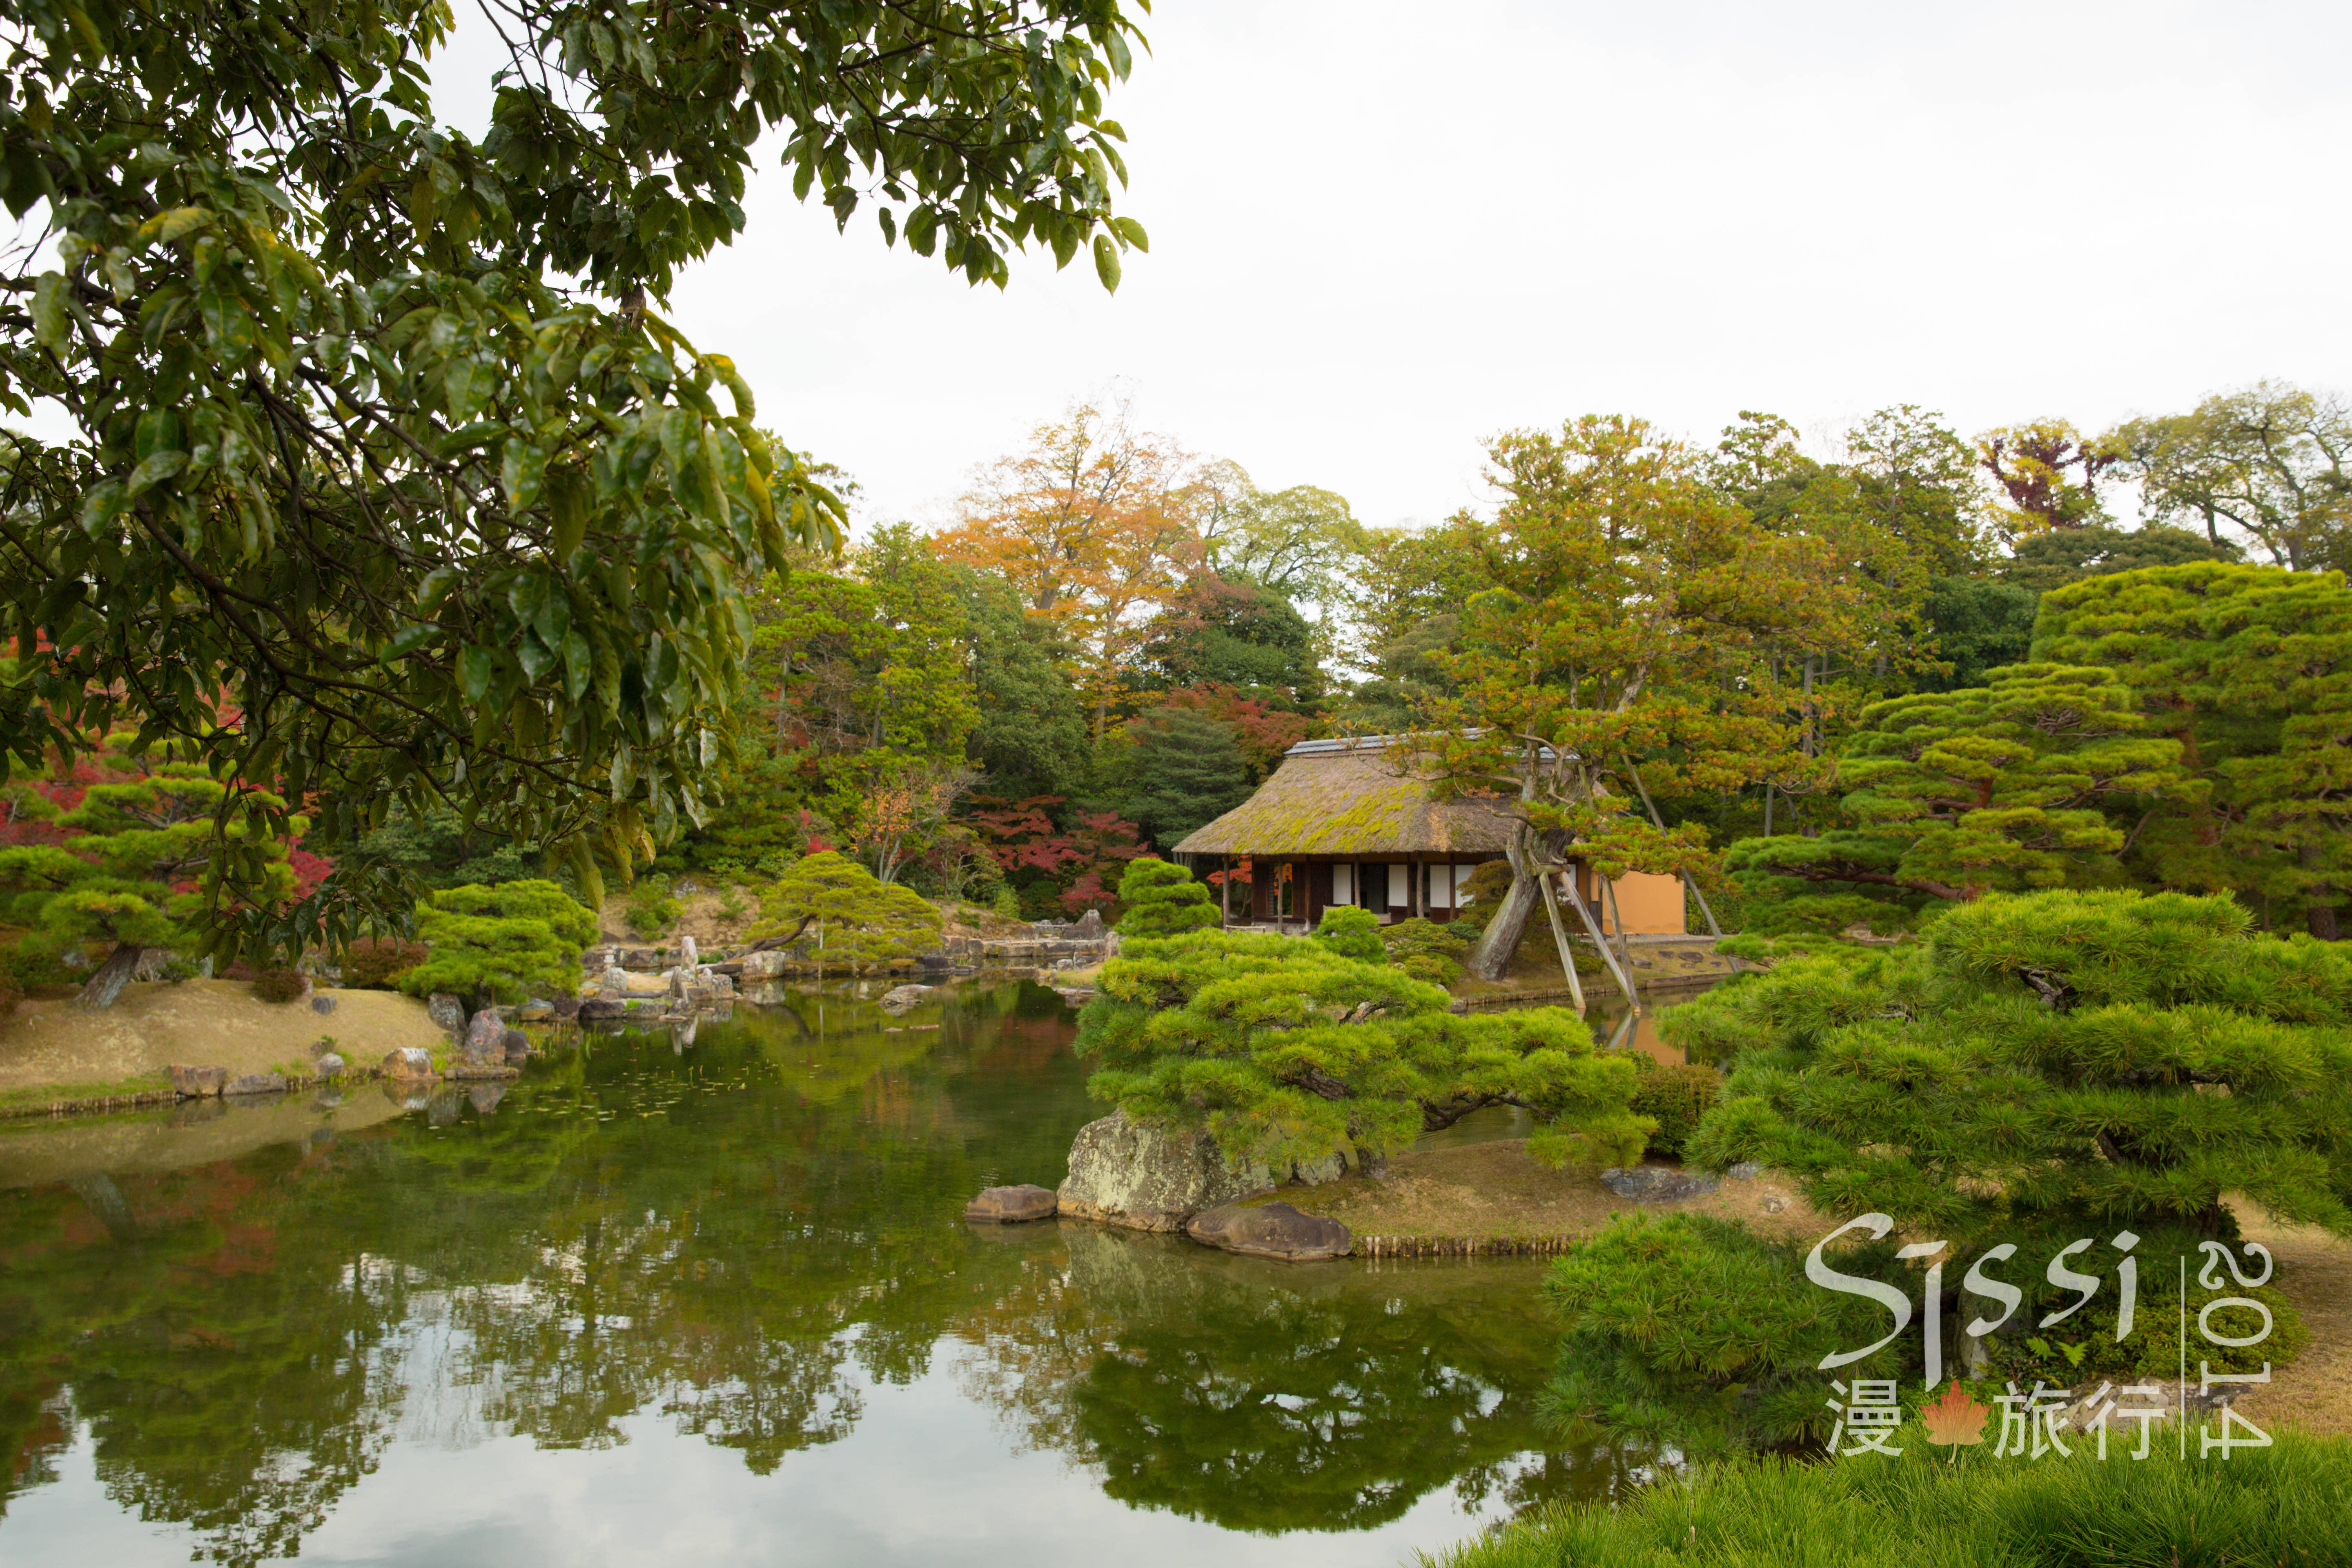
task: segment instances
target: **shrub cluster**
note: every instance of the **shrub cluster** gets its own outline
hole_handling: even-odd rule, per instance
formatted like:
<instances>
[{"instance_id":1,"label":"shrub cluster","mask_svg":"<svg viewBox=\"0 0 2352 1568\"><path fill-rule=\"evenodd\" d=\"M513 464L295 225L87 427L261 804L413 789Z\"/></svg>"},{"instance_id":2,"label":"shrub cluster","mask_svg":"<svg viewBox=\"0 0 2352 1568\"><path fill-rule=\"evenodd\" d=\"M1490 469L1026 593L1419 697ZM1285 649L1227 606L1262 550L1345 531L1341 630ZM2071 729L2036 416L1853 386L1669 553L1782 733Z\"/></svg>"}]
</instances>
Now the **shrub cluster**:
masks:
<instances>
[{"instance_id":1,"label":"shrub cluster","mask_svg":"<svg viewBox=\"0 0 2352 1568\"><path fill-rule=\"evenodd\" d=\"M761 921L745 933L754 942L801 933L794 948L824 970L856 973L900 963L939 947L942 919L937 909L904 885L884 884L860 863L836 851L823 851L797 860L763 897Z\"/></svg>"},{"instance_id":2,"label":"shrub cluster","mask_svg":"<svg viewBox=\"0 0 2352 1568\"><path fill-rule=\"evenodd\" d=\"M1707 1110L1715 1104L1722 1079L1716 1068L1699 1063L1679 1064L1650 1063L1647 1058L1634 1058L1642 1075L1631 1108L1658 1123L1648 1142L1648 1152L1665 1158L1680 1158L1687 1140Z\"/></svg>"},{"instance_id":3,"label":"shrub cluster","mask_svg":"<svg viewBox=\"0 0 2352 1568\"><path fill-rule=\"evenodd\" d=\"M1440 925L1422 918L1412 918L1381 929L1378 936L1391 961L1416 979L1444 986L1461 979L1465 972L1461 963L1478 931L1459 921Z\"/></svg>"},{"instance_id":4,"label":"shrub cluster","mask_svg":"<svg viewBox=\"0 0 2352 1568\"><path fill-rule=\"evenodd\" d=\"M397 981L404 973L427 960L428 952L425 943L387 938L364 938L352 942L343 952L338 964L343 986L357 989L397 990Z\"/></svg>"},{"instance_id":5,"label":"shrub cluster","mask_svg":"<svg viewBox=\"0 0 2352 1568\"><path fill-rule=\"evenodd\" d=\"M653 874L639 879L631 889L625 908L625 920L631 931L642 940L654 940L670 930L684 914L683 901L672 896L672 880L667 874Z\"/></svg>"},{"instance_id":6,"label":"shrub cluster","mask_svg":"<svg viewBox=\"0 0 2352 1568\"><path fill-rule=\"evenodd\" d=\"M285 1004L299 999L305 991L306 978L299 969L286 966L276 966L260 970L251 984L251 993L261 1001L272 1004Z\"/></svg>"}]
</instances>

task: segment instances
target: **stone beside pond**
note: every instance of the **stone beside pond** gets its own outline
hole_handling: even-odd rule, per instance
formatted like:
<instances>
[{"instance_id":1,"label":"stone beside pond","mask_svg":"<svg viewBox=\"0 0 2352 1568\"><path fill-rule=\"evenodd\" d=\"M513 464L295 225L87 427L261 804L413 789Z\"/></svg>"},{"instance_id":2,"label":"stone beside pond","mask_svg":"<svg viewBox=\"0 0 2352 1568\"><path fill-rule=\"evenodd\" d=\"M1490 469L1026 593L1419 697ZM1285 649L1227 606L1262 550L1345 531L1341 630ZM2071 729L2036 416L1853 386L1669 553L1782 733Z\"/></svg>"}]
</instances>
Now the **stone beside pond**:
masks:
<instances>
[{"instance_id":1,"label":"stone beside pond","mask_svg":"<svg viewBox=\"0 0 2352 1568\"><path fill-rule=\"evenodd\" d=\"M1064 1215L1146 1231L1176 1232L1199 1212L1265 1192L1276 1184L1265 1164L1231 1162L1206 1133L1195 1130L1161 1128L1135 1122L1122 1110L1084 1126L1072 1142L1068 1174L1058 1190L1059 1211Z\"/></svg>"},{"instance_id":2,"label":"stone beside pond","mask_svg":"<svg viewBox=\"0 0 2352 1568\"><path fill-rule=\"evenodd\" d=\"M1031 1184L985 1188L963 1209L964 1218L974 1222L1005 1224L1023 1223L1054 1217L1058 1210L1057 1195L1053 1190Z\"/></svg>"},{"instance_id":3,"label":"stone beside pond","mask_svg":"<svg viewBox=\"0 0 2352 1568\"><path fill-rule=\"evenodd\" d=\"M1353 1247L1349 1228L1337 1220L1303 1213L1288 1203L1276 1202L1265 1205L1224 1205L1195 1215L1185 1226L1184 1235L1203 1245L1241 1255L1286 1261L1310 1261L1346 1257Z\"/></svg>"}]
</instances>

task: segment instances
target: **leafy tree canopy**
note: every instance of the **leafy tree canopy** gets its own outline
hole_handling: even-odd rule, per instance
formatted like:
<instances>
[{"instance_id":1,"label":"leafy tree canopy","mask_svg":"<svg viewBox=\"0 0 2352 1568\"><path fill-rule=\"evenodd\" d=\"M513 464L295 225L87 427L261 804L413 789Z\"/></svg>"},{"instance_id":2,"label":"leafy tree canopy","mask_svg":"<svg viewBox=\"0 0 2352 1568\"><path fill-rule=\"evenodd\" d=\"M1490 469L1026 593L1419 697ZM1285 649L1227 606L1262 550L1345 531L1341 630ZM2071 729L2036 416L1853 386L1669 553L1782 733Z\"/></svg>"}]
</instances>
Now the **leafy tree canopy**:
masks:
<instances>
[{"instance_id":1,"label":"leafy tree canopy","mask_svg":"<svg viewBox=\"0 0 2352 1568\"><path fill-rule=\"evenodd\" d=\"M1373 1157L1407 1148L1422 1131L1442 1129L1486 1105L1520 1105L1541 1122L1529 1152L1557 1165L1572 1158L1605 1165L1636 1159L1652 1125L1626 1109L1637 1077L1629 1060L1598 1053L1583 1020L1564 1009L1543 1008L1468 1016L1451 1014L1446 993L1387 965L1351 958L1326 944L1270 935L1209 931L1129 943L1102 971L1097 997L1081 1013L1079 1048L1102 1059L1089 1089L1139 1120L1204 1127L1229 1153L1280 1163L1321 1160L1349 1147Z\"/></svg>"},{"instance_id":2,"label":"leafy tree canopy","mask_svg":"<svg viewBox=\"0 0 2352 1568\"><path fill-rule=\"evenodd\" d=\"M2134 419L2118 427L2110 437L2141 481L2143 501L2151 519L2197 528L2215 545L2223 544L2225 528L2284 567L2352 569L2352 407L2339 395L2314 393L2273 380L2206 398L2189 413Z\"/></svg>"},{"instance_id":3,"label":"leafy tree canopy","mask_svg":"<svg viewBox=\"0 0 2352 1568\"><path fill-rule=\"evenodd\" d=\"M803 462L758 433L751 391L725 357L690 345L657 313L680 267L737 236L752 145L775 135L800 195L819 195L842 223L870 202L885 237L1001 285L1010 247L1037 240L1065 262L1087 247L1107 286L1144 231L1111 207L1124 168L1102 93L1129 69L1134 26L1114 0L951 0L691 10L520 3L496 11L510 53L482 142L434 122L425 62L454 24L439 0L222 7L174 1L98 9L32 0L5 22L12 91L0 109L0 197L18 218L37 212L57 245L24 247L0 334L0 402L20 415L50 399L76 426L62 443L12 435L0 449L0 627L20 661L0 698L0 754L27 768L121 724L190 744L234 795L242 836L221 835L205 879L215 904L268 883L263 841L283 837L289 802L320 801L320 841L348 847L392 813L444 805L510 838L568 853L593 898L600 859L627 869L701 812L746 632L737 582L836 537L841 506ZM282 918L215 923L215 947L342 935L388 895L363 876Z\"/></svg>"},{"instance_id":4,"label":"leafy tree canopy","mask_svg":"<svg viewBox=\"0 0 2352 1568\"><path fill-rule=\"evenodd\" d=\"M581 984L581 952L598 938L597 918L551 880L527 879L491 886L469 885L433 892L416 910L416 931L432 950L426 960L399 977L401 988L419 996L438 991L487 997L504 1002L568 994Z\"/></svg>"},{"instance_id":5,"label":"leafy tree canopy","mask_svg":"<svg viewBox=\"0 0 2352 1568\"><path fill-rule=\"evenodd\" d=\"M2153 524L2132 531L2103 525L2050 531L2017 540L2011 559L2000 569L2002 580L2038 594L2089 577L2153 567L2204 561L2235 562L2241 552L2228 541L2214 542L2183 529Z\"/></svg>"}]
</instances>

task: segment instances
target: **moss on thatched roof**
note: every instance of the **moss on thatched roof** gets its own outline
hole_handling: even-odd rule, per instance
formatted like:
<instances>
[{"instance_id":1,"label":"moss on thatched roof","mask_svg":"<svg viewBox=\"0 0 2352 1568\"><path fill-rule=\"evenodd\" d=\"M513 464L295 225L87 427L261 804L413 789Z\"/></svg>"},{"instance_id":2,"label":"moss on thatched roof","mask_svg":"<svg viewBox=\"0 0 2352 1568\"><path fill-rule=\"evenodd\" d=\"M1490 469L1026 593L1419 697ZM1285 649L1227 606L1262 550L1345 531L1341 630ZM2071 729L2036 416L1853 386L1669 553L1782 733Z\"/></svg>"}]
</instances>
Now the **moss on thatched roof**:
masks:
<instances>
[{"instance_id":1,"label":"moss on thatched roof","mask_svg":"<svg viewBox=\"0 0 2352 1568\"><path fill-rule=\"evenodd\" d=\"M1245 856L1331 856L1370 858L1403 855L1491 858L1505 854L1513 818L1502 803L1471 799L1432 800L1427 782L1410 773L1411 754L1377 743L1307 742L1286 753L1279 768L1248 801L1192 833L1174 847L1177 853Z\"/></svg>"}]
</instances>

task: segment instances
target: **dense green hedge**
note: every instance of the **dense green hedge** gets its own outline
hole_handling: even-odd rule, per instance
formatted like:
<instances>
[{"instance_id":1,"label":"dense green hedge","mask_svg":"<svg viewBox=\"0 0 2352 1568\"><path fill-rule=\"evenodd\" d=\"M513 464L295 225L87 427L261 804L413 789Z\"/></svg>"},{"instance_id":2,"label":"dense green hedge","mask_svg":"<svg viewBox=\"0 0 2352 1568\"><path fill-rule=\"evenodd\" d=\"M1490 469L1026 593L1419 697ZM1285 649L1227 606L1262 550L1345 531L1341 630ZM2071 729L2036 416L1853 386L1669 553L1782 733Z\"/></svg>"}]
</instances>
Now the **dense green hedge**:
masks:
<instances>
[{"instance_id":1,"label":"dense green hedge","mask_svg":"<svg viewBox=\"0 0 2352 1568\"><path fill-rule=\"evenodd\" d=\"M1860 1458L1803 1465L1762 1458L1708 1468L1624 1498L1553 1507L1425 1563L1450 1568L1652 1568L1673 1563L1723 1568L2293 1568L2352 1562L2352 1442L2279 1433L2274 1447L2201 1459L2164 1456L2135 1463L2112 1447L2105 1462L2084 1447L2071 1459L1992 1458L1990 1445L1960 1450L1912 1443L1900 1459Z\"/></svg>"}]
</instances>

